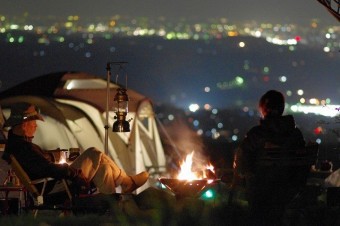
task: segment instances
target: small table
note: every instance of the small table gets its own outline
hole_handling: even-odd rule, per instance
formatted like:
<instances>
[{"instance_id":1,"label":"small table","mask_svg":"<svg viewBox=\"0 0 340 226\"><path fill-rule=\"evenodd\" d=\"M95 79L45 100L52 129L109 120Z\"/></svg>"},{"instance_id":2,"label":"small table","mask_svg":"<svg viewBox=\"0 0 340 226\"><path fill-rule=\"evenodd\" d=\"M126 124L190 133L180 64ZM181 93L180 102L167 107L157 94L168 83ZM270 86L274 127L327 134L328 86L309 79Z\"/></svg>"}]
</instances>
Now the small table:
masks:
<instances>
[{"instance_id":1,"label":"small table","mask_svg":"<svg viewBox=\"0 0 340 226\"><path fill-rule=\"evenodd\" d=\"M19 192L18 209L18 213L22 212L21 211L21 201L23 196L21 195L24 195L25 204L26 206L26 192L23 186L11 186L1 185L0 188L0 192L4 192L5 194L4 213L2 214L6 215L9 214L9 193L12 192Z\"/></svg>"}]
</instances>

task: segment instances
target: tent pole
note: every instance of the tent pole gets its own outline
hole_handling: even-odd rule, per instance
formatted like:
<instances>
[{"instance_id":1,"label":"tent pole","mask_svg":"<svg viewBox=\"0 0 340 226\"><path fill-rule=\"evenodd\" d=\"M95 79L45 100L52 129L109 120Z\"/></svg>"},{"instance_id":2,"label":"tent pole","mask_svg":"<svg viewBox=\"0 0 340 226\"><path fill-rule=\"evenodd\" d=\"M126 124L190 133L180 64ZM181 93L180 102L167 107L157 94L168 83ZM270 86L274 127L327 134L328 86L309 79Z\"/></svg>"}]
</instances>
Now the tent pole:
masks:
<instances>
[{"instance_id":1,"label":"tent pole","mask_svg":"<svg viewBox=\"0 0 340 226\"><path fill-rule=\"evenodd\" d=\"M108 123L109 119L109 102L110 96L109 98L110 92L110 82L111 72L110 63L107 63L107 68L106 66L107 72L107 84L106 101L106 123L104 129L105 127L105 145L104 150L105 148L105 154L108 155L108 131L109 127Z\"/></svg>"}]
</instances>

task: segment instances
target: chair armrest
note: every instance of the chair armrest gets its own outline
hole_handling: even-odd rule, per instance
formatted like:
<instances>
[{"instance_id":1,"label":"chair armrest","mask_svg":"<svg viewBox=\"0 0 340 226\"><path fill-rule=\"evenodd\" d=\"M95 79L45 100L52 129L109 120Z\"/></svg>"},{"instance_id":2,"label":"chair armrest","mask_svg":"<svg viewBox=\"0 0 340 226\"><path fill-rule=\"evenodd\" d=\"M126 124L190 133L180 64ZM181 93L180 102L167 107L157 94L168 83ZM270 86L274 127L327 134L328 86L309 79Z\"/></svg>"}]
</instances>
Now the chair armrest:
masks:
<instances>
[{"instance_id":1,"label":"chair armrest","mask_svg":"<svg viewBox=\"0 0 340 226\"><path fill-rule=\"evenodd\" d=\"M34 180L31 181L31 184L34 184L45 183L49 181L56 180L54 178L48 177L47 178L43 178Z\"/></svg>"}]
</instances>

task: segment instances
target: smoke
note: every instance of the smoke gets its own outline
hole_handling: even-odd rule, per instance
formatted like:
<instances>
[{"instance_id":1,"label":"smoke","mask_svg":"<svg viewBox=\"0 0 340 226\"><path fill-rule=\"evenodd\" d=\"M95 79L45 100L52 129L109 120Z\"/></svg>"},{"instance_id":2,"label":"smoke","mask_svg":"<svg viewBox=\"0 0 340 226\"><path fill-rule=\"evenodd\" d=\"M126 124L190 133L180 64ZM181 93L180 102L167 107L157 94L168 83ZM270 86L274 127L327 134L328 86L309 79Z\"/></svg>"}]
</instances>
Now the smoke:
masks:
<instances>
[{"instance_id":1,"label":"smoke","mask_svg":"<svg viewBox=\"0 0 340 226\"><path fill-rule=\"evenodd\" d=\"M166 153L170 158L171 163L175 165L177 169L181 163L185 158L190 153L194 152L193 159L193 168L201 168L208 164L205 156L204 155L204 146L202 138L190 127L183 117L175 117L176 119L164 125L164 133L168 133L166 137L163 133L162 137L163 145Z\"/></svg>"}]
</instances>

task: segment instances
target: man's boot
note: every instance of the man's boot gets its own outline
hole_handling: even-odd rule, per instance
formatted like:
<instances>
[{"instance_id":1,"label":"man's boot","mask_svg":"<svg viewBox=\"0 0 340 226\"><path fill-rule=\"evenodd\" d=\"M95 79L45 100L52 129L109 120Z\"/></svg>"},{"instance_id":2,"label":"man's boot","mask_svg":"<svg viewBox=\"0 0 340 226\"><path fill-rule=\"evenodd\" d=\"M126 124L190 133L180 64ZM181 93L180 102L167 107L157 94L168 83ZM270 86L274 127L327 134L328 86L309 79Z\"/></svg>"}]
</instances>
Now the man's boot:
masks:
<instances>
[{"instance_id":1,"label":"man's boot","mask_svg":"<svg viewBox=\"0 0 340 226\"><path fill-rule=\"evenodd\" d=\"M127 194L127 193L131 193L140 187L144 184L145 184L149 177L149 173L145 171L133 176L127 176L127 177L123 179L122 186L122 193Z\"/></svg>"}]
</instances>

